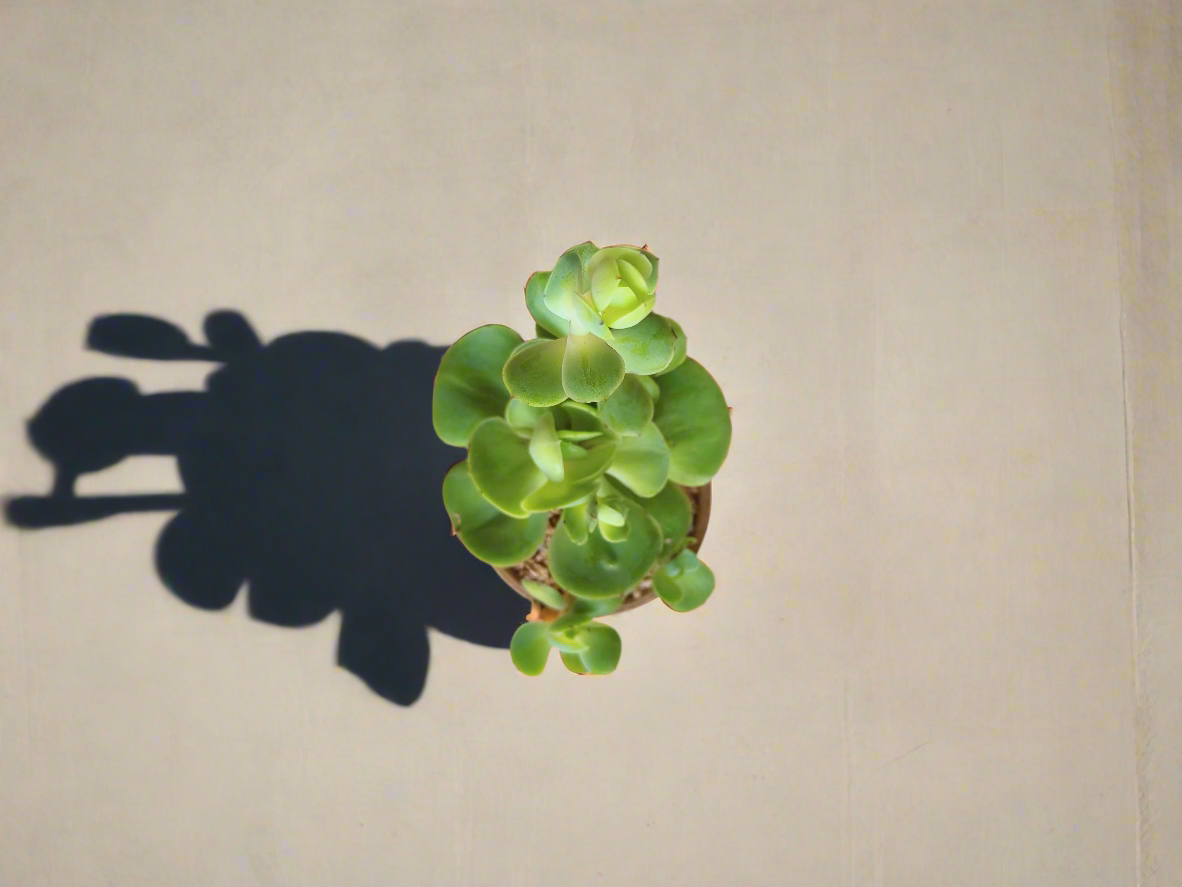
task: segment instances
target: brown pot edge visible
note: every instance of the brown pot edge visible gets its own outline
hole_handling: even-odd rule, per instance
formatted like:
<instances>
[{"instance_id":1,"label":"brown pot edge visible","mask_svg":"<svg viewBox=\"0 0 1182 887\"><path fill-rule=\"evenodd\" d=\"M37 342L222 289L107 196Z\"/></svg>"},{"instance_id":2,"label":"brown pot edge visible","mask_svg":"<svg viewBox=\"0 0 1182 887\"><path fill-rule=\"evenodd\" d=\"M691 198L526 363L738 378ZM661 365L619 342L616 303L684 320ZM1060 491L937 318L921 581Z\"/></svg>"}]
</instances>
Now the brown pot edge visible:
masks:
<instances>
[{"instance_id":1,"label":"brown pot edge visible","mask_svg":"<svg viewBox=\"0 0 1182 887\"><path fill-rule=\"evenodd\" d=\"M704 539L708 527L712 501L712 481L708 481L705 485L698 487L698 507L690 533L696 540L689 548L697 554ZM518 580L505 567L493 567L498 576L517 593L529 601L534 601ZM656 592L650 589L646 594L623 605L611 615L616 615L649 603L657 598Z\"/></svg>"}]
</instances>

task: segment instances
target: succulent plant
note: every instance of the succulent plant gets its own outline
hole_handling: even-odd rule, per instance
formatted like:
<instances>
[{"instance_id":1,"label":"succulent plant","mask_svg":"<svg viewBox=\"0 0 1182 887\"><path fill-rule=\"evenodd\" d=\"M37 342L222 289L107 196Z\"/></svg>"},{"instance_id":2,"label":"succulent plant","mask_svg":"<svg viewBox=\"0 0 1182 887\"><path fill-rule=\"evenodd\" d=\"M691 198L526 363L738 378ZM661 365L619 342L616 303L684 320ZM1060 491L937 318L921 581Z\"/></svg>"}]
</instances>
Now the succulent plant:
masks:
<instances>
[{"instance_id":1,"label":"succulent plant","mask_svg":"<svg viewBox=\"0 0 1182 887\"><path fill-rule=\"evenodd\" d=\"M433 392L433 425L440 440L469 452L443 479L443 498L455 535L474 556L497 568L519 564L544 549L550 582L524 577L521 584L535 602L530 618L517 630L509 647L513 663L526 675L541 674L553 648L573 673L609 674L618 664L622 643L614 628L596 620L617 610L629 593L645 580L670 608L684 613L703 604L714 590L714 574L695 554L693 503L685 490L707 484L723 464L731 439L730 414L721 390L707 371L687 354L685 334L675 321L654 312L659 260L645 247L619 245L600 248L587 241L562 253L553 270L533 273L525 284L525 303L536 325L536 337L526 340L506 325L484 325L460 337L442 357Z\"/></svg>"}]
</instances>

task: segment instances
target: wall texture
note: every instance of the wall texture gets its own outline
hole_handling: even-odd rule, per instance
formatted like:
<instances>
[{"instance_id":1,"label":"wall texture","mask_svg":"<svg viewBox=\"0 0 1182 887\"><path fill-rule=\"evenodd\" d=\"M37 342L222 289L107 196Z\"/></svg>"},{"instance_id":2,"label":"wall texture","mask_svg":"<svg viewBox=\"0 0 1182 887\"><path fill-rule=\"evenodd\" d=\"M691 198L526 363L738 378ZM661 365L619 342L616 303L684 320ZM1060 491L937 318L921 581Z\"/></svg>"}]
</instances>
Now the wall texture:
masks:
<instances>
[{"instance_id":1,"label":"wall texture","mask_svg":"<svg viewBox=\"0 0 1182 887\"><path fill-rule=\"evenodd\" d=\"M334 664L338 617L299 631L260 624L242 603L203 613L169 595L153 569L153 545L168 515L147 512L47 531L0 527L0 885L507 885L553 884L1146 887L1182 884L1182 294L1182 30L1177 3L881 0L555 3L6 2L0 17L0 493L45 492L51 472L23 438L23 423L58 386L89 375L127 376L145 393L201 388L208 365L110 358L81 347L90 319L116 310L159 315L197 335L209 310L240 310L266 339L298 330L341 330L380 344L415 337L441 346L485 321L529 328L520 293L526 276L578 240L648 242L662 260L660 306L678 319L733 405L734 445L716 489L706 556L721 583L708 607L686 616L652 606L618 618L625 656L612 679L520 678L504 653L433 633L427 689L413 706L391 705ZM142 457L79 481L80 494L179 491L172 460Z\"/></svg>"}]
</instances>

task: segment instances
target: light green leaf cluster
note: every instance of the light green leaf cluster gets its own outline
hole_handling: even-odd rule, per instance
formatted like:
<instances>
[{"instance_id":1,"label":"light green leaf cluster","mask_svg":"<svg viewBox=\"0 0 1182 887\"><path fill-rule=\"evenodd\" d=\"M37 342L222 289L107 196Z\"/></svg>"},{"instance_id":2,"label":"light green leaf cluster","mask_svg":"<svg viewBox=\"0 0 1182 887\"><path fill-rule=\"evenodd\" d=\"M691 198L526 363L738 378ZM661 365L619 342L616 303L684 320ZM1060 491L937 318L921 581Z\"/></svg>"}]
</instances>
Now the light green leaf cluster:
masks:
<instances>
[{"instance_id":1,"label":"light green leaf cluster","mask_svg":"<svg viewBox=\"0 0 1182 887\"><path fill-rule=\"evenodd\" d=\"M686 335L674 320L655 314L658 259L645 248L620 245L600 249L588 241L565 251L551 271L532 274L525 287L525 303L536 324L537 337L527 341L507 326L479 326L456 341L442 358L433 393L433 423L440 440L469 452L444 478L443 499L456 535L473 555L496 567L523 562L544 544L551 513L560 514L546 553L551 576L560 588L531 582L525 589L557 618L524 623L513 638L510 656L524 674L540 674L553 647L569 669L581 674L608 674L617 667L621 647L618 633L594 619L617 610L626 594L649 576L655 591L672 609L685 612L702 605L714 589L714 575L688 547L693 511L683 487L705 485L723 465L731 439L730 413L718 384L687 352Z\"/></svg>"}]
</instances>

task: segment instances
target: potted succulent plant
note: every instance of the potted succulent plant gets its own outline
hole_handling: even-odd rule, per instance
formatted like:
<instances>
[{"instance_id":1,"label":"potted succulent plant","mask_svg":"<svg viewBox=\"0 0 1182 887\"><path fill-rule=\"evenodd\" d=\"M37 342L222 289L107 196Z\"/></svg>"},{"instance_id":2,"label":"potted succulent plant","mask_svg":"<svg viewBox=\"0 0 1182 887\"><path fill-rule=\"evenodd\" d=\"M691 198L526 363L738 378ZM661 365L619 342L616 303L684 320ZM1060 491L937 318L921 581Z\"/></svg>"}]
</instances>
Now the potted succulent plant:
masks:
<instances>
[{"instance_id":1,"label":"potted succulent plant","mask_svg":"<svg viewBox=\"0 0 1182 887\"><path fill-rule=\"evenodd\" d=\"M443 481L443 500L458 540L534 604L528 618L511 639L510 656L521 673L539 675L554 647L571 672L606 675L616 669L622 646L617 631L596 619L658 598L681 613L702 605L714 590L714 574L696 555L709 515L711 480L725 460L731 439L730 413L720 389L708 372L687 354L686 335L676 321L654 313L659 259L646 248L623 245L600 248L587 241L562 253L553 270L533 273L525 285L525 303L535 322L536 337L526 340L505 325L484 325L459 338L442 358L433 390L433 427L444 443L468 449L467 458L450 469Z\"/></svg>"}]
</instances>

